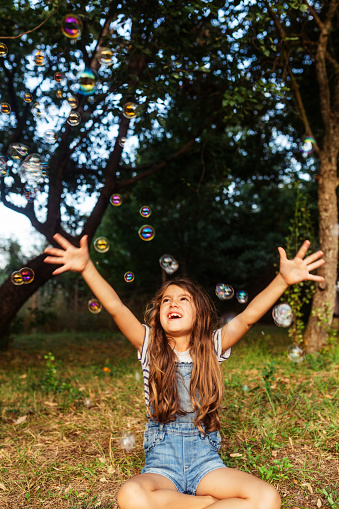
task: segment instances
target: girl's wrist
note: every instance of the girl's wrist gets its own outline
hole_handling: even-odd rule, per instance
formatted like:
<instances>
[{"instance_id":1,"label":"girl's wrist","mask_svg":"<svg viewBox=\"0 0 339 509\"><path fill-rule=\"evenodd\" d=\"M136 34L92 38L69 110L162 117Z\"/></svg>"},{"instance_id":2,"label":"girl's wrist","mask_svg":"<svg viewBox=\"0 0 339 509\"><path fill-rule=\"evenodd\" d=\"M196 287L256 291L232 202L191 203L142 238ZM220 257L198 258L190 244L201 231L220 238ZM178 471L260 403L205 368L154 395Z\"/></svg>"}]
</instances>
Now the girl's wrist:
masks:
<instances>
[{"instance_id":1,"label":"girl's wrist","mask_svg":"<svg viewBox=\"0 0 339 509\"><path fill-rule=\"evenodd\" d=\"M288 282L286 281L284 277L281 273L280 271L277 276L278 277L279 277L281 283L285 288L286 289L290 286Z\"/></svg>"}]
</instances>

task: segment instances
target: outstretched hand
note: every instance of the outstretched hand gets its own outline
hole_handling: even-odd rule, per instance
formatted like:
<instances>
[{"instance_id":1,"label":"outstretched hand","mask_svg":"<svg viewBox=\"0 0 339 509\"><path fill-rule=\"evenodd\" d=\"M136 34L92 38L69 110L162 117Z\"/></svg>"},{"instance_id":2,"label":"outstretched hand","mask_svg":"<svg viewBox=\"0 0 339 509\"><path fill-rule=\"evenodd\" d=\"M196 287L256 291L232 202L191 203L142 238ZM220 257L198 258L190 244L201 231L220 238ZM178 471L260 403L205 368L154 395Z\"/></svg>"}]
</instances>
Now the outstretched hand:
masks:
<instances>
[{"instance_id":1,"label":"outstretched hand","mask_svg":"<svg viewBox=\"0 0 339 509\"><path fill-rule=\"evenodd\" d=\"M63 249L48 247L44 250L45 253L52 256L47 256L44 260L45 263L61 265L62 266L58 268L52 273L55 275L68 271L83 272L90 260L87 240L88 236L86 235L81 238L80 243L80 247L78 248L72 245L69 241L59 234L55 234L53 237Z\"/></svg>"},{"instance_id":2,"label":"outstretched hand","mask_svg":"<svg viewBox=\"0 0 339 509\"><path fill-rule=\"evenodd\" d=\"M324 264L325 261L322 257L324 252L318 251L304 258L310 245L310 243L307 239L302 245L294 259L288 261L285 250L281 247L277 247L280 255L280 274L288 285L295 284L305 280L320 281L324 281L324 278L321 276L310 274L310 272Z\"/></svg>"}]
</instances>

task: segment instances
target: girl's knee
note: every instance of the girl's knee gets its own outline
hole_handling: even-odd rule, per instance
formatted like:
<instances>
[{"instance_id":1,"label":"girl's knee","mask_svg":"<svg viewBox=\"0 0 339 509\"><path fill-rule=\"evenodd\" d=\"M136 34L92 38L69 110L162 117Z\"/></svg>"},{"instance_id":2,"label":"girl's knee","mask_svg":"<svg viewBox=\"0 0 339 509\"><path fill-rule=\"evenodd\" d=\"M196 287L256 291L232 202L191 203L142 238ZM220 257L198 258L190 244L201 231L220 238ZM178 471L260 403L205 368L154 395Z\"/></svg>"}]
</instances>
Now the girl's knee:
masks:
<instances>
[{"instance_id":1,"label":"girl's knee","mask_svg":"<svg viewBox=\"0 0 339 509\"><path fill-rule=\"evenodd\" d=\"M257 509L280 509L281 505L281 499L279 494L275 488L271 485L267 484L261 495L260 500L258 500Z\"/></svg>"},{"instance_id":2,"label":"girl's knee","mask_svg":"<svg viewBox=\"0 0 339 509\"><path fill-rule=\"evenodd\" d=\"M131 481L129 481L123 485L118 492L117 497L117 502L120 509L147 509L149 507L145 491L139 483Z\"/></svg>"}]
</instances>

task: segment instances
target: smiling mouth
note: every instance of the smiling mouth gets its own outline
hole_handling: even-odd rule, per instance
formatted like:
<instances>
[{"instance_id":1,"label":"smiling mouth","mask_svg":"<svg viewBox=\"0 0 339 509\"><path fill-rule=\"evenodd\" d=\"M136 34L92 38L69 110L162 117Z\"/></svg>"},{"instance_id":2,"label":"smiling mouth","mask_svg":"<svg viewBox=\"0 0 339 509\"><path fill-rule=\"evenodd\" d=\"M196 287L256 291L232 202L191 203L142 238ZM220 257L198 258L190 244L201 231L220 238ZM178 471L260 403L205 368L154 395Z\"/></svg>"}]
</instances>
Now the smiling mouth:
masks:
<instances>
[{"instance_id":1,"label":"smiling mouth","mask_svg":"<svg viewBox=\"0 0 339 509\"><path fill-rule=\"evenodd\" d=\"M178 319L183 317L179 314L174 312L168 314L168 319L172 320L173 319Z\"/></svg>"}]
</instances>

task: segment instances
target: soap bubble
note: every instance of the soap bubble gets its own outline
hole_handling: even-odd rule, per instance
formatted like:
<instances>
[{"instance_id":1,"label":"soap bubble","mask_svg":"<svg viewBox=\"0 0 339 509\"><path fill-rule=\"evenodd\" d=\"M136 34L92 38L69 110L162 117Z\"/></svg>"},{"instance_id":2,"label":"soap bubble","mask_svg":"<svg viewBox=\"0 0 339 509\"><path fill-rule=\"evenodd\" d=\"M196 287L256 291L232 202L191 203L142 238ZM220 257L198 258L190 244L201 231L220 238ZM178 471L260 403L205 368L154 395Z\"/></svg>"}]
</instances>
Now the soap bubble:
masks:
<instances>
[{"instance_id":1,"label":"soap bubble","mask_svg":"<svg viewBox=\"0 0 339 509\"><path fill-rule=\"evenodd\" d=\"M220 300L230 300L234 295L234 290L230 285L222 283L218 283L216 286L215 291L216 294Z\"/></svg>"},{"instance_id":2,"label":"soap bubble","mask_svg":"<svg viewBox=\"0 0 339 509\"><path fill-rule=\"evenodd\" d=\"M100 302L95 298L93 298L88 301L88 308L91 313L96 314L100 313L102 310L102 306Z\"/></svg>"},{"instance_id":3,"label":"soap bubble","mask_svg":"<svg viewBox=\"0 0 339 509\"><path fill-rule=\"evenodd\" d=\"M120 194L112 194L110 198L110 201L113 206L120 206L122 203L122 198Z\"/></svg>"},{"instance_id":4,"label":"soap bubble","mask_svg":"<svg viewBox=\"0 0 339 509\"><path fill-rule=\"evenodd\" d=\"M27 103L31 103L33 101L33 97L31 93L27 92L26 92L23 97L24 102Z\"/></svg>"},{"instance_id":5,"label":"soap bubble","mask_svg":"<svg viewBox=\"0 0 339 509\"><path fill-rule=\"evenodd\" d=\"M126 137L120 137L118 142L121 147L123 147L127 139Z\"/></svg>"},{"instance_id":6,"label":"soap bubble","mask_svg":"<svg viewBox=\"0 0 339 509\"><path fill-rule=\"evenodd\" d=\"M98 237L94 242L94 247L97 252L102 253L106 253L110 248L110 244L107 238L103 237Z\"/></svg>"},{"instance_id":7,"label":"soap bubble","mask_svg":"<svg viewBox=\"0 0 339 509\"><path fill-rule=\"evenodd\" d=\"M0 42L0 57L5 57L7 55L8 49L6 45L4 43Z\"/></svg>"},{"instance_id":8,"label":"soap bubble","mask_svg":"<svg viewBox=\"0 0 339 509\"><path fill-rule=\"evenodd\" d=\"M148 217L151 215L151 211L152 212L150 207L146 205L141 207L139 212L142 217Z\"/></svg>"},{"instance_id":9,"label":"soap bubble","mask_svg":"<svg viewBox=\"0 0 339 509\"><path fill-rule=\"evenodd\" d=\"M125 449L126 451L130 451L134 448L135 444L135 438L133 434L131 433L123 433L122 437L120 439L120 444L121 448Z\"/></svg>"},{"instance_id":10,"label":"soap bubble","mask_svg":"<svg viewBox=\"0 0 339 509\"><path fill-rule=\"evenodd\" d=\"M78 92L83 95L90 95L94 93L96 84L96 76L93 71L93 70L89 68L85 68L85 70L81 72L78 76L78 86L79 84Z\"/></svg>"},{"instance_id":11,"label":"soap bubble","mask_svg":"<svg viewBox=\"0 0 339 509\"><path fill-rule=\"evenodd\" d=\"M315 144L315 139L309 136L307 136L303 138L304 139L300 142L299 147L300 151L305 155L307 155L313 152Z\"/></svg>"},{"instance_id":12,"label":"soap bubble","mask_svg":"<svg viewBox=\"0 0 339 509\"><path fill-rule=\"evenodd\" d=\"M21 165L19 169L19 174L22 181L33 182L38 181L41 177L41 158L39 154L29 154L24 160Z\"/></svg>"},{"instance_id":13,"label":"soap bubble","mask_svg":"<svg viewBox=\"0 0 339 509\"><path fill-rule=\"evenodd\" d=\"M81 119L81 115L76 111L73 111L73 109L70 113L68 118L67 119L67 123L72 126L76 126L80 123Z\"/></svg>"},{"instance_id":14,"label":"soap bubble","mask_svg":"<svg viewBox=\"0 0 339 509\"><path fill-rule=\"evenodd\" d=\"M69 105L72 109L76 109L78 105L78 99L74 96L68 96L67 99Z\"/></svg>"},{"instance_id":15,"label":"soap bubble","mask_svg":"<svg viewBox=\"0 0 339 509\"><path fill-rule=\"evenodd\" d=\"M124 278L125 282L133 282L135 278L134 273L132 272L127 272L124 274Z\"/></svg>"},{"instance_id":16,"label":"soap bubble","mask_svg":"<svg viewBox=\"0 0 339 509\"><path fill-rule=\"evenodd\" d=\"M172 256L168 254L165 254L160 257L159 262L160 265L162 269L164 269L167 274L173 274L179 267L179 265L176 259Z\"/></svg>"},{"instance_id":17,"label":"soap bubble","mask_svg":"<svg viewBox=\"0 0 339 509\"><path fill-rule=\"evenodd\" d=\"M6 114L6 115L10 114L11 110L11 106L7 103L6 102L2 102L1 105L1 112L2 114Z\"/></svg>"},{"instance_id":18,"label":"soap bubble","mask_svg":"<svg viewBox=\"0 0 339 509\"><path fill-rule=\"evenodd\" d=\"M13 143L9 145L8 153L9 157L13 160L18 160L22 159L27 156L28 152L28 147L23 144L19 143Z\"/></svg>"},{"instance_id":19,"label":"soap bubble","mask_svg":"<svg viewBox=\"0 0 339 509\"><path fill-rule=\"evenodd\" d=\"M287 350L287 355L290 360L296 363L300 363L303 362L304 358L304 353L302 349L297 345L295 344L293 344L289 346Z\"/></svg>"},{"instance_id":20,"label":"soap bubble","mask_svg":"<svg viewBox=\"0 0 339 509\"><path fill-rule=\"evenodd\" d=\"M236 297L239 303L241 304L245 304L248 300L248 296L247 292L242 290L243 291L239 291L236 293Z\"/></svg>"},{"instance_id":21,"label":"soap bubble","mask_svg":"<svg viewBox=\"0 0 339 509\"><path fill-rule=\"evenodd\" d=\"M32 113L35 118L43 118L46 116L46 112L44 104L39 103L35 103L32 108Z\"/></svg>"},{"instance_id":22,"label":"soap bubble","mask_svg":"<svg viewBox=\"0 0 339 509\"><path fill-rule=\"evenodd\" d=\"M96 57L100 63L101 64L107 66L111 66L113 63L112 59L113 57L113 52L110 48L104 47L106 48L102 48L97 52Z\"/></svg>"},{"instance_id":23,"label":"soap bubble","mask_svg":"<svg viewBox=\"0 0 339 509\"><path fill-rule=\"evenodd\" d=\"M7 159L5 157L1 156L0 157L0 177L3 177L8 175Z\"/></svg>"},{"instance_id":24,"label":"soap bubble","mask_svg":"<svg viewBox=\"0 0 339 509\"><path fill-rule=\"evenodd\" d=\"M59 88L56 92L56 97L58 98L62 98L63 96L63 91L60 89Z\"/></svg>"},{"instance_id":25,"label":"soap bubble","mask_svg":"<svg viewBox=\"0 0 339 509\"><path fill-rule=\"evenodd\" d=\"M130 119L135 117L137 112L137 106L135 103L131 102L127 102L123 107L123 114L126 118Z\"/></svg>"},{"instance_id":26,"label":"soap bubble","mask_svg":"<svg viewBox=\"0 0 339 509\"><path fill-rule=\"evenodd\" d=\"M68 14L63 19L61 25L61 29L63 34L67 37L71 39L75 39L80 36L82 28L82 23L81 19L77 16L76 15Z\"/></svg>"},{"instance_id":27,"label":"soap bubble","mask_svg":"<svg viewBox=\"0 0 339 509\"><path fill-rule=\"evenodd\" d=\"M34 271L30 268L29 267L25 267L19 270L24 284L28 284L32 282L34 279L35 275Z\"/></svg>"},{"instance_id":28,"label":"soap bubble","mask_svg":"<svg viewBox=\"0 0 339 509\"><path fill-rule=\"evenodd\" d=\"M16 271L11 274L11 281L14 285L18 286L23 284L23 279L21 273L18 271Z\"/></svg>"},{"instance_id":29,"label":"soap bubble","mask_svg":"<svg viewBox=\"0 0 339 509\"><path fill-rule=\"evenodd\" d=\"M56 142L57 140L57 134L54 130L50 129L49 129L47 130L46 130L43 136L44 140L48 143L52 144Z\"/></svg>"},{"instance_id":30,"label":"soap bubble","mask_svg":"<svg viewBox=\"0 0 339 509\"><path fill-rule=\"evenodd\" d=\"M91 402L90 398L85 398L84 402L85 406L90 407L92 405Z\"/></svg>"},{"instance_id":31,"label":"soap bubble","mask_svg":"<svg viewBox=\"0 0 339 509\"><path fill-rule=\"evenodd\" d=\"M63 78L63 74L61 72L57 71L54 75L54 80L58 83L60 83L61 82Z\"/></svg>"},{"instance_id":32,"label":"soap bubble","mask_svg":"<svg viewBox=\"0 0 339 509\"><path fill-rule=\"evenodd\" d=\"M33 58L36 65L39 66L43 66L45 62L44 63L45 57L45 56L44 52L40 50L36 50L33 54Z\"/></svg>"},{"instance_id":33,"label":"soap bubble","mask_svg":"<svg viewBox=\"0 0 339 509\"><path fill-rule=\"evenodd\" d=\"M242 386L244 387L242 388L244 393L247 393L249 389L247 385L246 384Z\"/></svg>"},{"instance_id":34,"label":"soap bubble","mask_svg":"<svg viewBox=\"0 0 339 509\"><path fill-rule=\"evenodd\" d=\"M138 233L140 238L145 241L152 241L155 235L155 231L153 227L149 225L144 225L139 229Z\"/></svg>"},{"instance_id":35,"label":"soap bubble","mask_svg":"<svg viewBox=\"0 0 339 509\"><path fill-rule=\"evenodd\" d=\"M275 306L272 311L272 316L275 324L280 327L289 327L293 321L293 313L292 309L288 303L282 303Z\"/></svg>"}]
</instances>

